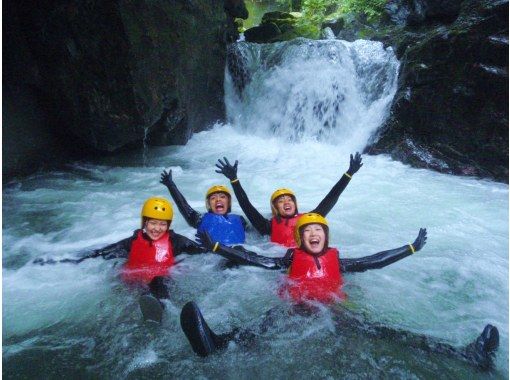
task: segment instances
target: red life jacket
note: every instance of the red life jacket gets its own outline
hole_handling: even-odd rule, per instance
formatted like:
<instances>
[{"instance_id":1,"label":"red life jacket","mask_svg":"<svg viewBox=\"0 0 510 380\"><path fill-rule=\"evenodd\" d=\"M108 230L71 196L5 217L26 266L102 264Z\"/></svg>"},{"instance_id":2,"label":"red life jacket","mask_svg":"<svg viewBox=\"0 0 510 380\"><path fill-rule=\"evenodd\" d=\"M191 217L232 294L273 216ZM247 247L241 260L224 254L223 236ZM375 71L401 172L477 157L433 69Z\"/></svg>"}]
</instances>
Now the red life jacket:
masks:
<instances>
[{"instance_id":1,"label":"red life jacket","mask_svg":"<svg viewBox=\"0 0 510 380\"><path fill-rule=\"evenodd\" d=\"M341 272L338 249L332 248L328 248L323 255L316 257L300 249L295 249L293 254L292 261L288 274L289 281L283 290L289 295L292 300L299 302L310 300L314 300L323 303L332 303L338 300L345 300L346 296L341 290L343 284L343 280Z\"/></svg>"},{"instance_id":2,"label":"red life jacket","mask_svg":"<svg viewBox=\"0 0 510 380\"><path fill-rule=\"evenodd\" d=\"M128 259L123 268L122 273L123 280L129 283L149 283L155 276L164 276L168 275L168 270L174 263L173 247L167 231L160 239L153 241L143 237L143 231L139 230L136 238L132 243Z\"/></svg>"},{"instance_id":3,"label":"red life jacket","mask_svg":"<svg viewBox=\"0 0 510 380\"><path fill-rule=\"evenodd\" d=\"M296 247L294 236L294 230L298 219L301 214L297 214L290 218L280 218L280 223L275 216L271 220L271 241L285 246L289 248L293 248Z\"/></svg>"}]
</instances>

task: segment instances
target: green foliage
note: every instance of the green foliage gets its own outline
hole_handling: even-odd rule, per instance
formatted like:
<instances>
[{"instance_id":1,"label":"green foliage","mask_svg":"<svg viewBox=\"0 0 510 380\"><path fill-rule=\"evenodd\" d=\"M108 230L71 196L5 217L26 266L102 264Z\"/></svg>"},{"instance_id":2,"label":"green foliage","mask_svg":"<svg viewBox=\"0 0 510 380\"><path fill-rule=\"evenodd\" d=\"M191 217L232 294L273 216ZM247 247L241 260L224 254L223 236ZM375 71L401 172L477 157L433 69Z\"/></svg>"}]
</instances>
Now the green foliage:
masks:
<instances>
[{"instance_id":1,"label":"green foliage","mask_svg":"<svg viewBox=\"0 0 510 380\"><path fill-rule=\"evenodd\" d=\"M303 0L301 10L303 17L300 22L303 25L312 25L318 27L327 19L338 17L350 13L366 15L370 21L375 21L381 16L387 0ZM281 6L291 7L292 0L277 0Z\"/></svg>"},{"instance_id":2,"label":"green foliage","mask_svg":"<svg viewBox=\"0 0 510 380\"><path fill-rule=\"evenodd\" d=\"M292 11L292 0L276 0L276 2L280 8L281 9L284 11Z\"/></svg>"},{"instance_id":3,"label":"green foliage","mask_svg":"<svg viewBox=\"0 0 510 380\"><path fill-rule=\"evenodd\" d=\"M330 10L336 8L338 5L338 0L303 0L301 10L302 17L298 21L296 26L302 30L306 30L307 38L319 38L321 26Z\"/></svg>"},{"instance_id":4,"label":"green foliage","mask_svg":"<svg viewBox=\"0 0 510 380\"><path fill-rule=\"evenodd\" d=\"M349 13L361 14L365 14L369 20L374 21L379 18L382 14L386 0L342 0L340 9L342 13L346 14Z\"/></svg>"}]
</instances>

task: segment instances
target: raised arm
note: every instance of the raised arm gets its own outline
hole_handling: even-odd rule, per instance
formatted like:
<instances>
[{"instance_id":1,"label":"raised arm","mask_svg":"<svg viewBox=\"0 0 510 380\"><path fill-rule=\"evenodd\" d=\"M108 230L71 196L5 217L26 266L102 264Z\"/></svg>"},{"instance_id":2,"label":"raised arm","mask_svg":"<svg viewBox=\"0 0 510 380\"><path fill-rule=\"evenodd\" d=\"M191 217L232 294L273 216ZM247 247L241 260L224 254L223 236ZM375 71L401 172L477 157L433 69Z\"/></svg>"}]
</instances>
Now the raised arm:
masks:
<instances>
[{"instance_id":1,"label":"raised arm","mask_svg":"<svg viewBox=\"0 0 510 380\"><path fill-rule=\"evenodd\" d=\"M427 236L427 232L425 228L421 228L417 237L413 244L409 244L395 249L380 252L373 255L354 259L340 259L340 261L342 272L362 272L371 269L377 269L382 268L406 257L422 249L426 242Z\"/></svg>"},{"instance_id":2,"label":"raised arm","mask_svg":"<svg viewBox=\"0 0 510 380\"><path fill-rule=\"evenodd\" d=\"M353 175L363 166L362 161L361 155L357 151L355 155L356 156L350 155L350 164L349 168L346 173L344 173L337 183L333 187L323 200L321 202L312 212L317 213L325 217L331 210L337 202L340 196L349 183Z\"/></svg>"},{"instance_id":3,"label":"raised arm","mask_svg":"<svg viewBox=\"0 0 510 380\"><path fill-rule=\"evenodd\" d=\"M226 157L224 157L224 163L220 158L215 166L219 169L215 172L224 174L230 181L237 199L243 211L251 223L258 232L263 235L271 235L271 223L258 212L249 200L237 177L237 169L238 161L236 160L235 164L231 165Z\"/></svg>"},{"instance_id":4,"label":"raised arm","mask_svg":"<svg viewBox=\"0 0 510 380\"><path fill-rule=\"evenodd\" d=\"M254 266L272 270L287 269L290 265L293 251L292 249L288 250L286 255L282 258L273 258L259 255L254 252L245 249L241 247L227 247L212 241L208 233L204 231L196 233L197 239L201 246L208 251L214 252L239 265L243 265Z\"/></svg>"},{"instance_id":5,"label":"raised arm","mask_svg":"<svg viewBox=\"0 0 510 380\"><path fill-rule=\"evenodd\" d=\"M175 256L179 255L183 253L192 254L200 254L205 253L208 251L196 242L182 235L178 234L171 230L170 235L174 250L174 254Z\"/></svg>"},{"instance_id":6,"label":"raised arm","mask_svg":"<svg viewBox=\"0 0 510 380\"><path fill-rule=\"evenodd\" d=\"M197 228L200 222L201 218L201 214L194 210L188 203L182 194L178 189L175 183L172 178L172 171L170 170L167 172L163 169L160 182L167 187L170 193L180 212L191 227Z\"/></svg>"}]
</instances>

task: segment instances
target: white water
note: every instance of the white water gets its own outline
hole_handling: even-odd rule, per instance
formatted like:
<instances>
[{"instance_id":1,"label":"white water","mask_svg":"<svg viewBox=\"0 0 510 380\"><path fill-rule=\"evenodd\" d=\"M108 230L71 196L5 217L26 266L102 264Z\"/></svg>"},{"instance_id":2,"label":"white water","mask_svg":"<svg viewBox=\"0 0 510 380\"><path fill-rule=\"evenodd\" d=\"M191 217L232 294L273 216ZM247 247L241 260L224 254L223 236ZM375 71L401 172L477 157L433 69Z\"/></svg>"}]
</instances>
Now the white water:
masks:
<instances>
[{"instance_id":1,"label":"white water","mask_svg":"<svg viewBox=\"0 0 510 380\"><path fill-rule=\"evenodd\" d=\"M328 41L337 55L332 61L315 56L316 45L303 53L303 47L292 46L294 53L265 52L277 66L253 71L254 79L247 87L241 103L227 81L227 106L231 123L195 135L187 146L151 149L143 158L139 155L71 165L67 170L35 175L3 189L3 340L4 368L37 377L54 367L71 377L78 367L101 377L199 377L270 377L285 378L314 373L316 377L375 377L387 374L403 378L443 376L453 378L484 377L468 366L431 355L414 353L386 342L369 343L362 337L351 338L339 336L332 326L332 315L327 311L315 318L292 317L267 333L254 348L246 349L233 345L224 353L204 360L194 356L179 326L179 310L186 301L196 300L213 329L221 333L233 327L255 325L267 309L283 304L276 295L278 273L249 268L222 271L216 266L220 259L212 255L187 256L173 273L172 299L167 304L163 326L156 329L141 325L136 292L126 289L117 278L113 261L89 260L77 265L36 266L30 263L35 257L68 257L128 237L139 224L139 209L145 197L168 194L158 182L161 169L171 167L177 184L196 211L205 212L203 196L208 186L228 181L214 171L214 162L221 157L240 160L238 175L253 204L269 216L269 196L276 187L290 187L296 192L300 211L313 209L348 167L349 154L360 149L384 116L394 88L396 61L379 46ZM508 186L489 181L457 177L409 168L384 156L364 157L364 165L355 176L328 217L331 227L331 245L339 247L343 257L358 257L412 242L420 227L428 227L428 243L421 252L383 269L345 276L351 306L365 313L374 321L442 338L460 347L476 337L487 322L498 326L502 339L496 359L496 377L505 377L508 370ZM279 255L284 252L253 232L248 235L248 246L264 254ZM177 212L172 228L192 239L194 232ZM331 112L333 82L342 95L339 115ZM320 102L331 105L322 117L313 113L313 107ZM293 134L289 117L304 128ZM298 54L313 57L299 66ZM355 71L361 81L346 84ZM324 129L325 120L335 128ZM236 202L232 211L242 213Z\"/></svg>"}]
</instances>

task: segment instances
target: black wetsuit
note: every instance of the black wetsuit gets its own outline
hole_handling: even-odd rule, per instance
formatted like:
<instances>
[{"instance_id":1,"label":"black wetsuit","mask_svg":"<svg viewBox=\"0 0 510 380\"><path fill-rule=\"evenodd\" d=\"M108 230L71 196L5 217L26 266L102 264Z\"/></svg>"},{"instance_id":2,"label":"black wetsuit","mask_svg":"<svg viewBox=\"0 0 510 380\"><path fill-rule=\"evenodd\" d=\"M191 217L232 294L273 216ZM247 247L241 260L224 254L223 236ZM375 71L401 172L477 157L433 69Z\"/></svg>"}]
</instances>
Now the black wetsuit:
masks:
<instances>
[{"instance_id":1,"label":"black wetsuit","mask_svg":"<svg viewBox=\"0 0 510 380\"><path fill-rule=\"evenodd\" d=\"M473 342L465 347L458 348L433 337L393 328L367 321L365 317L341 306L332 309L335 313L335 320L338 331L359 334L364 334L379 339L388 339L402 345L430 352L442 354L468 362L484 369L492 367L493 354L499 343L499 335L495 327L487 325L481 335ZM201 356L206 356L218 349L225 348L232 339L242 344L250 344L257 335L265 332L276 323L279 313L276 308L270 309L262 320L256 327L249 329L241 329L237 328L227 333L218 335L214 334L205 321L198 308L193 302L189 302L184 307L181 314L181 325L195 352ZM371 269L381 268L411 255L413 251L409 245L398 248L380 252L369 256L352 259L339 259L341 272L361 272ZM215 252L239 264L256 266L272 270L287 269L292 264L294 249L289 249L284 257L274 258L258 255L253 252L246 252L219 245ZM291 312L309 316L318 310L312 305L304 303L295 303Z\"/></svg>"},{"instance_id":2,"label":"black wetsuit","mask_svg":"<svg viewBox=\"0 0 510 380\"><path fill-rule=\"evenodd\" d=\"M235 263L239 265L247 265L260 267L273 270L285 270L289 268L292 262L293 258L294 249L288 249L284 257L276 258L263 256L247 250L238 250L234 247L230 248L219 244L215 252ZM380 252L372 255L359 258L339 258L341 272L363 272L370 269L375 269L382 268L406 257L413 253L409 244L401 247Z\"/></svg>"},{"instance_id":3,"label":"black wetsuit","mask_svg":"<svg viewBox=\"0 0 510 380\"><path fill-rule=\"evenodd\" d=\"M68 259L61 260L61 262L69 262L78 263L88 258L101 257L106 260L121 258L128 258L133 241L136 240L139 230L136 230L131 237L122 240L116 243L111 244L103 248L94 251L90 254L76 260ZM200 254L205 253L208 251L195 242L182 235L175 233L172 229L169 232L169 239L172 244L174 257L183 253L192 254ZM169 298L168 290L165 284L165 278L160 276L156 277L148 284L150 292L157 298ZM144 239L151 240L144 231L142 235Z\"/></svg>"},{"instance_id":4,"label":"black wetsuit","mask_svg":"<svg viewBox=\"0 0 510 380\"><path fill-rule=\"evenodd\" d=\"M178 189L174 181L172 181L170 185L166 184L165 185L168 189L170 193L180 212L183 216L190 227L198 228L202 219L202 214L194 210L188 203L185 198L182 194ZM244 229L246 229L246 220L240 215Z\"/></svg>"},{"instance_id":5,"label":"black wetsuit","mask_svg":"<svg viewBox=\"0 0 510 380\"><path fill-rule=\"evenodd\" d=\"M271 219L267 219L258 212L249 200L247 195L240 183L238 179L231 184L240 206L250 222L259 233L263 235L271 235ZM329 213L336 203L350 181L349 175L352 176L349 172L348 175L344 174L320 203L314 210L309 212L317 213L325 217Z\"/></svg>"}]
</instances>

